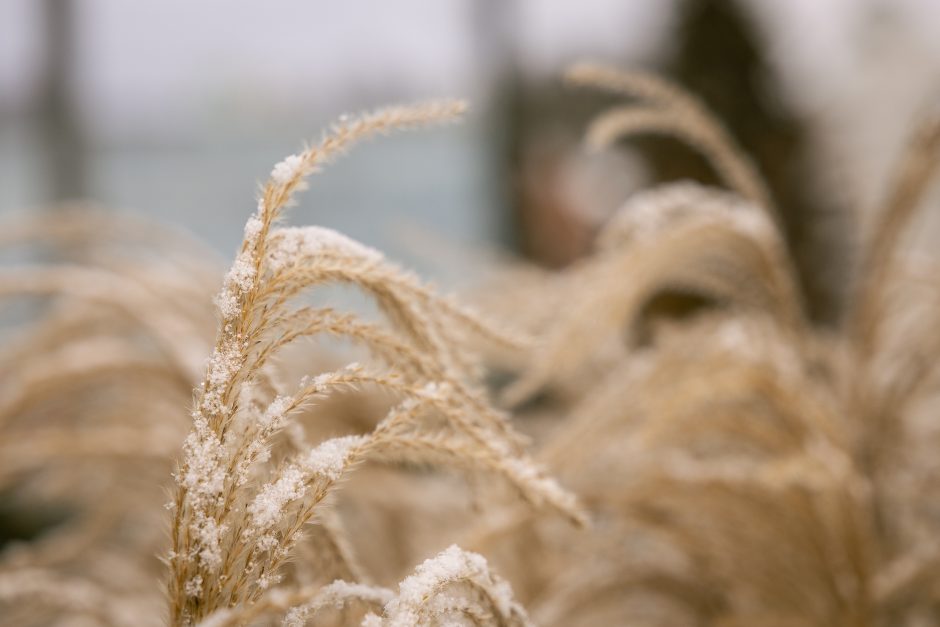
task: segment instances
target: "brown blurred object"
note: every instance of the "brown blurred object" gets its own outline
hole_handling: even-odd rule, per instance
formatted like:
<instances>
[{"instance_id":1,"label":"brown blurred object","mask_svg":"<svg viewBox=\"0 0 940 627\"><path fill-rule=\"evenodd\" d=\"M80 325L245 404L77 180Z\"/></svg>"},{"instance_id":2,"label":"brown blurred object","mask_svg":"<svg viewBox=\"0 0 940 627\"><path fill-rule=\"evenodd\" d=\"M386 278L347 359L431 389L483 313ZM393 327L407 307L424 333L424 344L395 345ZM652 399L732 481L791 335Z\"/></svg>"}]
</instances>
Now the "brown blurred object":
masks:
<instances>
[{"instance_id":1,"label":"brown blurred object","mask_svg":"<svg viewBox=\"0 0 940 627\"><path fill-rule=\"evenodd\" d=\"M561 267L583 254L592 240L592 232L583 212L578 210L577 199L570 192L570 165L566 159L566 150L570 145L533 142L533 146L528 146L520 167L518 184L520 197L519 220L525 227L524 251L527 255L550 267Z\"/></svg>"},{"instance_id":2,"label":"brown blurred object","mask_svg":"<svg viewBox=\"0 0 940 627\"><path fill-rule=\"evenodd\" d=\"M603 172L586 173L582 167L586 159L581 139L585 127L595 112L603 105L613 103L614 99L605 94L587 93L562 87L556 82L548 84L506 87L502 92L510 121L507 125L509 133L506 168L510 175L507 183L514 221L514 244L523 255L540 265L555 268L563 267L587 253L601 215L606 215L626 197L631 189L629 172L618 163L617 176L605 176ZM597 158L617 159L616 156L605 155Z\"/></svg>"},{"instance_id":3,"label":"brown blurred object","mask_svg":"<svg viewBox=\"0 0 940 627\"><path fill-rule=\"evenodd\" d=\"M846 214L827 204L825 199L814 193L813 178L809 167L808 130L806 123L787 109L766 58L766 46L738 3L727 0L687 0L681 5L675 56L661 69L663 73L703 100L756 163L767 183L782 220L787 244L794 257L809 316L816 322L833 323L839 318L847 270L846 260L849 244L844 237ZM701 156L671 138L643 137L636 144L649 164L653 183L681 179L690 179L712 185L719 185L716 174Z\"/></svg>"},{"instance_id":4,"label":"brown blurred object","mask_svg":"<svg viewBox=\"0 0 940 627\"><path fill-rule=\"evenodd\" d=\"M766 57L766 45L739 5L729 0L689 0L679 4L678 27L673 35L674 53L658 70L697 96L726 124L730 134L755 161L781 214L787 244L795 259L810 319L829 325L839 319L846 283L849 248L847 214L819 195L812 175L807 123L786 108ZM648 172L624 172L620 177L602 176L603 185L577 185L574 156L583 154L579 135L593 113L613 101L604 95L586 94L545 85L519 87L519 82L501 92L504 109L509 112L508 169L513 173L511 193L517 246L526 257L548 267L561 267L586 253L600 215L608 214L637 186L629 179L646 173L651 184L686 179L721 186L715 172L698 153L670 137L644 136L630 141L648 166Z\"/></svg>"},{"instance_id":5,"label":"brown blurred object","mask_svg":"<svg viewBox=\"0 0 940 627\"><path fill-rule=\"evenodd\" d=\"M42 139L44 170L48 178L50 202L82 199L88 195L88 186L85 155L86 145L76 106L74 61L77 51L77 35L75 9L74 3L64 0L45 0L41 3L43 20L42 25L46 45L42 81L36 97L35 108L36 126Z\"/></svg>"}]
</instances>

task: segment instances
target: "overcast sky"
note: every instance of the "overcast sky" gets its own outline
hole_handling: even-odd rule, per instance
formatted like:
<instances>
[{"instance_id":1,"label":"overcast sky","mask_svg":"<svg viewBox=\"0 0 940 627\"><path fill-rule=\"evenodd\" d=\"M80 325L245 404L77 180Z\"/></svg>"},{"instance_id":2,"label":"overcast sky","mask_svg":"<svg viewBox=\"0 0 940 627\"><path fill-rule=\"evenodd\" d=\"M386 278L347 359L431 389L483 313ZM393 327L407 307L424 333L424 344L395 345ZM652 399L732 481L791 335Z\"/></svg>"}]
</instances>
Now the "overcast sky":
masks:
<instances>
[{"instance_id":1,"label":"overcast sky","mask_svg":"<svg viewBox=\"0 0 940 627\"><path fill-rule=\"evenodd\" d=\"M97 142L162 142L218 129L223 136L236 125L258 124L257 134L272 134L277 120L302 119L317 123L341 111L387 101L450 95L465 96L478 106L486 103L488 64L495 54L481 11L500 11L493 23L507 31L523 68L529 75L556 76L568 61L582 57L644 60L668 43L671 3L661 0L356 0L329 2L294 0L71 0L77 21L76 46L72 61L77 103L86 135ZM927 103L940 101L940 0L745 0L766 34L791 101L809 114L831 139L823 148L849 175L845 193L864 202L876 197L914 115ZM42 3L37 0L1 0L0 5L0 125L15 126L34 101L43 64ZM20 147L0 152L19 155ZM23 166L7 162L6 169Z\"/></svg>"}]
</instances>

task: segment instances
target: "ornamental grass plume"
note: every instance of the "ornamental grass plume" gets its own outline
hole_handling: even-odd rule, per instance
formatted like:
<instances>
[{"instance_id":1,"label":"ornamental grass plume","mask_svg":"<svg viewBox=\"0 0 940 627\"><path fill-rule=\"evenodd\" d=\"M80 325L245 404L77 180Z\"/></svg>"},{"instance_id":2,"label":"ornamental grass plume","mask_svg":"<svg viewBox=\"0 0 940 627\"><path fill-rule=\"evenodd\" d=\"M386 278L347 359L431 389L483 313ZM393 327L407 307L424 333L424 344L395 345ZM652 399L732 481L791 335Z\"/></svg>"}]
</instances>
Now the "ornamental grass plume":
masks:
<instances>
[{"instance_id":1,"label":"ornamental grass plume","mask_svg":"<svg viewBox=\"0 0 940 627\"><path fill-rule=\"evenodd\" d=\"M490 406L478 382L477 344L483 341L517 348L525 340L495 329L449 298L439 296L413 276L386 261L380 253L325 228L276 226L282 213L313 172L357 140L396 129L452 120L464 110L461 103L447 101L380 111L338 123L320 143L277 164L262 189L257 211L247 222L241 248L216 300L221 320L215 349L196 395L192 430L185 442L173 500L172 549L168 556L170 617L172 624L242 624L260 611L314 612L323 598L334 604L346 596L373 604L389 595L356 587L358 582L300 589L277 585L308 524L317 522L327 498L351 470L368 461L436 462L482 470L501 476L530 502L548 504L579 522L583 517L573 497L544 474L523 452L524 438L514 431L504 415ZM422 581L434 573L441 579L416 596L410 579L402 583L401 593L386 604L383 614L366 617L367 624L403 624L407 617L430 611L438 615L501 616L517 622L518 609L507 601L504 586L490 576L479 558L455 550L443 553L444 566L427 563L415 575ZM374 387L398 399L372 431L329 438L312 447L301 433L281 447L277 441L301 407L354 387ZM302 379L292 392L273 394L266 368L282 349L299 338L324 334L340 337L366 347L373 359L370 368L356 364ZM295 302L306 290L327 284L352 285L373 298L388 325L380 325L357 316Z\"/></svg>"},{"instance_id":2,"label":"ornamental grass plume","mask_svg":"<svg viewBox=\"0 0 940 627\"><path fill-rule=\"evenodd\" d=\"M567 288L564 304L531 353L530 364L505 392L516 403L564 385L569 405L546 438L538 457L581 496L596 522L593 533L577 535L520 511L502 518L465 545L494 554L535 621L544 625L640 624L665 625L937 625L937 467L933 459L938 441L935 416L940 328L935 261L910 262L899 253L901 236L930 182L940 155L940 126L933 120L917 129L864 249L854 292L842 326L833 332L808 323L793 270L768 201L762 200L750 170L719 131L689 131L688 126L719 128L691 103L659 79L580 65L572 75L577 81L625 91L645 101L659 101L654 113L605 114L588 135L605 146L622 133L669 131L687 137L711 159L733 191L725 192L685 183L667 185L632 197L601 231L595 253L554 280ZM536 551L553 559L526 561ZM538 545L517 540L538 537Z\"/></svg>"},{"instance_id":3,"label":"ornamental grass plume","mask_svg":"<svg viewBox=\"0 0 940 627\"><path fill-rule=\"evenodd\" d=\"M520 268L505 291L489 290L505 328L435 290L373 249L326 228L284 226L284 213L311 175L357 141L399 129L451 121L463 112L462 103L449 101L386 109L338 122L320 142L274 166L220 289L212 261L178 236L109 212L70 212L0 225L0 246L51 245L53 261L0 269L0 298L33 308L9 307L0 380L0 487L18 511L65 510L39 537L6 546L0 554L0 625L381 625L717 625L830 626L937 625L940 469L936 463L940 292L936 261L902 256L901 239L931 181L940 153L940 125L930 122L916 132L864 247L844 322L834 330L811 324L773 203L756 169L699 101L654 76L580 65L570 73L571 81L627 94L638 103L604 112L587 133L597 149L638 132L671 133L709 157L729 190L676 181L631 196L600 230L593 254L558 274ZM375 315L327 307L314 297L330 285L350 288L370 298ZM352 345L332 355L303 341L317 337ZM513 406L512 414L490 402L491 385ZM501 390L498 369L518 369Z\"/></svg>"},{"instance_id":4,"label":"ornamental grass plume","mask_svg":"<svg viewBox=\"0 0 940 627\"><path fill-rule=\"evenodd\" d=\"M156 556L165 542L160 505L165 499L166 477L186 428L178 407L188 402L212 333L213 313L207 301L218 283L215 259L183 235L138 218L85 206L70 206L43 213L6 218L0 226L0 245L8 261L0 271L0 298L4 307L4 349L0 362L0 491L3 502L1 521L12 537L0 554L0 623L20 625L47 625L68 616L88 616L107 624L160 624L161 596L153 583L162 571Z\"/></svg>"}]
</instances>

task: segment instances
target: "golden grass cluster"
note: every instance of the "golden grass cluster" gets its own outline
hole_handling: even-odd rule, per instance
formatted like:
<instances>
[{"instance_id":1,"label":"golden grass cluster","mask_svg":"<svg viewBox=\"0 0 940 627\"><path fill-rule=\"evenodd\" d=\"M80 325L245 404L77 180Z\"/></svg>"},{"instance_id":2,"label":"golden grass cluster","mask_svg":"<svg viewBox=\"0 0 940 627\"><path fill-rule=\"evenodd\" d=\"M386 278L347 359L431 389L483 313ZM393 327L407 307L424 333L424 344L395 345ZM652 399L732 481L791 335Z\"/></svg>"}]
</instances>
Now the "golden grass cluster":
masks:
<instances>
[{"instance_id":1,"label":"golden grass cluster","mask_svg":"<svg viewBox=\"0 0 940 627\"><path fill-rule=\"evenodd\" d=\"M0 273L0 292L10 303L0 398L0 484L13 516L58 515L38 537L8 544L0 555L0 623L14 625L572 625L940 625L940 532L936 357L940 355L940 287L934 262L902 257L901 238L930 181L940 148L940 125L918 129L863 251L851 300L840 327L822 329L809 323L776 212L757 170L699 101L654 76L581 65L570 72L571 82L626 94L636 102L601 113L586 134L595 149L640 131L672 134L706 155L728 186L724 191L681 181L636 194L601 228L593 254L559 273L527 272L492 287L477 312L390 262L380 253L326 228L284 226L284 212L312 174L357 141L394 130L452 121L464 105L447 101L384 110L339 122L321 141L275 166L245 227L243 244L219 287L214 262L178 235L88 208L10 223L0 244L29 251L53 250L51 262L12 266ZM365 294L375 306L372 312L339 311L322 305L321 288L339 285ZM342 351L304 341L338 339Z\"/></svg>"}]
</instances>

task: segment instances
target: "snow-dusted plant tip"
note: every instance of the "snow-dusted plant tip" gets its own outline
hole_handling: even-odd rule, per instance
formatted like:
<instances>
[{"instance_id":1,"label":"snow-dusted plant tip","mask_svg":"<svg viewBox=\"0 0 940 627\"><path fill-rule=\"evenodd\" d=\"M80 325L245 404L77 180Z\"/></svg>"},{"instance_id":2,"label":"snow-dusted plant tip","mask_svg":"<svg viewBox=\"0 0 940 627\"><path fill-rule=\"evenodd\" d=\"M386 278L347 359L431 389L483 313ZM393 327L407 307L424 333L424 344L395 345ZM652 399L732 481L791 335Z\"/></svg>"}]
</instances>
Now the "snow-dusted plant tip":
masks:
<instances>
[{"instance_id":1,"label":"snow-dusted plant tip","mask_svg":"<svg viewBox=\"0 0 940 627\"><path fill-rule=\"evenodd\" d=\"M169 586L172 622L184 626L211 617L210 622L240 624L250 613L283 606L291 587L279 584L285 563L295 552L306 525L322 512L321 504L349 470L369 459L448 463L498 474L530 502L550 504L576 520L582 517L574 498L549 479L522 453L519 437L500 413L491 408L476 380L480 338L506 346L520 343L517 338L492 328L449 298L440 297L412 275L387 262L380 253L322 227L275 227L283 210L311 173L356 140L398 128L451 120L464 109L460 102L444 102L389 109L339 123L319 144L277 164L263 188L257 211L247 222L243 244L216 300L222 322L202 385L197 389L192 431L186 439L176 479ZM293 425L292 417L306 405L340 391L363 386L376 387L399 400L372 432L333 438L305 450L303 433L291 437L302 449L271 455L278 434ZM265 391L265 366L285 347L301 337L330 334L364 346L376 359L369 367L356 364L300 380L293 392L274 396ZM382 325L329 309L294 306L295 295L328 282L356 286L375 300L389 324ZM496 611L514 616L502 588L485 577L478 556L446 554L450 563L460 562L469 583L493 593ZM314 592L304 591L306 601L289 610L288 624L297 624L316 607Z\"/></svg>"},{"instance_id":2,"label":"snow-dusted plant tip","mask_svg":"<svg viewBox=\"0 0 940 627\"><path fill-rule=\"evenodd\" d=\"M859 255L840 324L820 326L807 317L794 253L758 171L702 103L660 78L580 65L571 80L626 95L631 101L608 110L589 128L588 141L598 148L635 133L666 133L689 142L710 161L728 190L674 182L629 197L601 229L592 254L559 272L519 267L477 296L528 335L501 330L368 247L324 227L282 225L283 213L310 175L356 140L402 127L451 120L464 107L447 101L342 119L320 142L274 165L229 271L222 271L181 236L139 219L82 207L0 220L0 241L12 263L0 269L0 299L10 300L0 375L0 624L31 627L52 625L254 627L524 626L566 627L596 625L940 627L940 430L936 419L940 389L940 268L934 259L907 259L902 239L940 166L940 119L916 131ZM328 283L354 288L376 303L372 317L311 305L310 291ZM486 381L521 404L512 416L493 407L482 379L488 357L501 359ZM340 352L296 345L324 336L352 344L361 363L332 360ZM567 523L585 517L569 487L592 509L590 530ZM10 542L22 519L36 537ZM535 463L516 423L531 431Z\"/></svg>"},{"instance_id":3,"label":"snow-dusted plant tip","mask_svg":"<svg viewBox=\"0 0 940 627\"><path fill-rule=\"evenodd\" d=\"M494 624L512 626L531 625L522 606L515 602L510 585L490 572L486 561L481 555L463 550L453 544L443 552L419 565L413 574L399 584L399 593L385 605L383 617L372 614L365 618L363 625L381 625L385 627L410 627L416 625L449 624Z\"/></svg>"}]
</instances>

